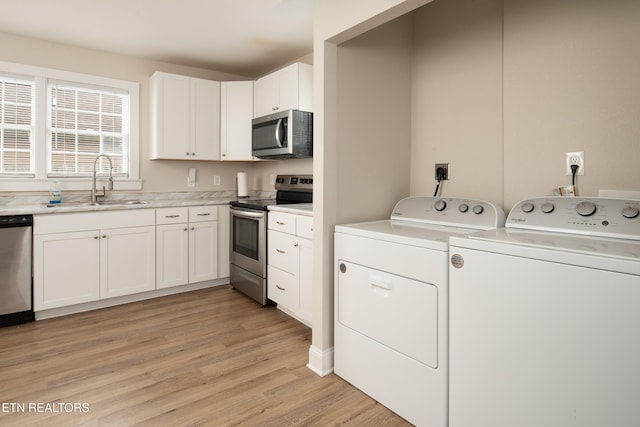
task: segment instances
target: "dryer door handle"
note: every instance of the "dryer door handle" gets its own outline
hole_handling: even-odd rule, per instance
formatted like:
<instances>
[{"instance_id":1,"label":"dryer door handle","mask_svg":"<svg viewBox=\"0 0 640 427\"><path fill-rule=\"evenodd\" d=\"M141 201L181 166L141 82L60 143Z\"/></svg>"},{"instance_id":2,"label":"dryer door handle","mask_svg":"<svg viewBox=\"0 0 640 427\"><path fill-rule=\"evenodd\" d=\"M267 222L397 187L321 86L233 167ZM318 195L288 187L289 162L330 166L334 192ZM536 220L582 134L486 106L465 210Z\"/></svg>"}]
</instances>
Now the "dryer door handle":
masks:
<instances>
[{"instance_id":1,"label":"dryer door handle","mask_svg":"<svg viewBox=\"0 0 640 427\"><path fill-rule=\"evenodd\" d=\"M370 275L370 281L371 285L375 288L379 288L387 290L391 290L392 288L392 281L389 279L383 277L372 275Z\"/></svg>"}]
</instances>

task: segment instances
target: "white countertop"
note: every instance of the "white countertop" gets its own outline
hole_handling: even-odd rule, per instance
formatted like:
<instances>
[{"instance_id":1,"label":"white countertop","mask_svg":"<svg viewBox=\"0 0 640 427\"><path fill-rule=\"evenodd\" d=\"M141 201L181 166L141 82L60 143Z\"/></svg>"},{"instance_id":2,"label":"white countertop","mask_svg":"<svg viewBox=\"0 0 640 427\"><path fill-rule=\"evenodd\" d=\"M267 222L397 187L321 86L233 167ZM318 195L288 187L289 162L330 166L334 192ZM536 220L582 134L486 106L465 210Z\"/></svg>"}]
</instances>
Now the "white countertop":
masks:
<instances>
[{"instance_id":1,"label":"white countertop","mask_svg":"<svg viewBox=\"0 0 640 427\"><path fill-rule=\"evenodd\" d=\"M89 204L90 194L63 195L63 201L59 206L47 207L46 196L10 196L0 197L0 215L25 215L30 214L34 215L64 213L140 209L150 209L170 207L181 207L211 205L227 205L230 201L238 199L230 192L194 192L190 193L168 193L110 194L105 204ZM262 198L260 193L254 197ZM136 203L136 201L144 201L145 203Z\"/></svg>"},{"instance_id":2,"label":"white countertop","mask_svg":"<svg viewBox=\"0 0 640 427\"><path fill-rule=\"evenodd\" d=\"M313 203L301 203L299 204L293 204L277 205L269 206L269 211L274 211L294 214L308 216L313 216Z\"/></svg>"}]
</instances>

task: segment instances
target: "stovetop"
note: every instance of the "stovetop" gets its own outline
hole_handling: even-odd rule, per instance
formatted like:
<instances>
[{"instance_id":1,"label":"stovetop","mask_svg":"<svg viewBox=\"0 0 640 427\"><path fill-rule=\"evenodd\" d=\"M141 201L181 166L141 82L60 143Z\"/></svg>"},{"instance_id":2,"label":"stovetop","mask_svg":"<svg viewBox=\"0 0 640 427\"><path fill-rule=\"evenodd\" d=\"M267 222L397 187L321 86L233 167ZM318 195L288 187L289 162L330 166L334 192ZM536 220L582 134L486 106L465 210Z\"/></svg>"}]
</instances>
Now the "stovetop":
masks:
<instances>
[{"instance_id":1,"label":"stovetop","mask_svg":"<svg viewBox=\"0 0 640 427\"><path fill-rule=\"evenodd\" d=\"M263 199L253 199L249 198L239 199L230 202L230 206L262 211L267 211L269 206L287 204L308 203L312 203L313 187L313 180L312 175L278 175L275 182L275 188L277 191L275 198Z\"/></svg>"},{"instance_id":2,"label":"stovetop","mask_svg":"<svg viewBox=\"0 0 640 427\"><path fill-rule=\"evenodd\" d=\"M287 204L302 203L299 201L288 201L278 200L274 198L270 199L240 199L230 202L230 205L236 207L240 207L248 209L259 210L264 211L268 210L269 205L270 206L282 204Z\"/></svg>"}]
</instances>

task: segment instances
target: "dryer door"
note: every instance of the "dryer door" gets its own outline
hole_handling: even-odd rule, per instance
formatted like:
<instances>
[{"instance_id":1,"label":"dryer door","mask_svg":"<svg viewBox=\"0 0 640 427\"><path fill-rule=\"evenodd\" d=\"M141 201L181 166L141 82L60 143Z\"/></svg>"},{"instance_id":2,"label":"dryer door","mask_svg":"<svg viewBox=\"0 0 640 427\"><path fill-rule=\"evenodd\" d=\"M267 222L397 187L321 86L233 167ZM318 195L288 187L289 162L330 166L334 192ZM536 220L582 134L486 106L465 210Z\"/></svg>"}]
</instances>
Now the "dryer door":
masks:
<instances>
[{"instance_id":1,"label":"dryer door","mask_svg":"<svg viewBox=\"0 0 640 427\"><path fill-rule=\"evenodd\" d=\"M368 337L373 340L435 369L438 365L438 292L436 286L345 261L339 260L337 320L345 326Z\"/></svg>"}]
</instances>

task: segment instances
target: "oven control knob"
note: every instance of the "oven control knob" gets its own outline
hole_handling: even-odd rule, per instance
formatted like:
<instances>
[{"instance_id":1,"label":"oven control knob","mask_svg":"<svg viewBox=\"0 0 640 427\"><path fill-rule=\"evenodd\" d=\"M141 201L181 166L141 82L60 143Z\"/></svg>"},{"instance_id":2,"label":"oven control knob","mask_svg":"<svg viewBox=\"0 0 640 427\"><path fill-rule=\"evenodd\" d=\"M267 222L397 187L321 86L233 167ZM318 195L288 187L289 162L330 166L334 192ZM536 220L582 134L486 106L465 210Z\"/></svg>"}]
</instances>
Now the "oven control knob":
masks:
<instances>
[{"instance_id":1,"label":"oven control knob","mask_svg":"<svg viewBox=\"0 0 640 427\"><path fill-rule=\"evenodd\" d=\"M478 214L482 214L484 211L484 207L481 205L475 205L472 210L473 210L474 213L480 215Z\"/></svg>"},{"instance_id":2,"label":"oven control knob","mask_svg":"<svg viewBox=\"0 0 640 427\"><path fill-rule=\"evenodd\" d=\"M446 201L440 199L435 202L434 206L435 210L440 212L446 209L447 205Z\"/></svg>"},{"instance_id":3,"label":"oven control knob","mask_svg":"<svg viewBox=\"0 0 640 427\"><path fill-rule=\"evenodd\" d=\"M550 213L554 211L555 207L553 203L547 202L548 203L544 203L541 207L542 212L545 213Z\"/></svg>"},{"instance_id":4,"label":"oven control knob","mask_svg":"<svg viewBox=\"0 0 640 427\"><path fill-rule=\"evenodd\" d=\"M461 203L463 204L459 205L459 208L458 208L461 213L465 213L469 210L469 206L465 203Z\"/></svg>"},{"instance_id":5,"label":"oven control knob","mask_svg":"<svg viewBox=\"0 0 640 427\"><path fill-rule=\"evenodd\" d=\"M581 216L589 216L593 215L596 211L596 207L595 204L589 201L584 201L577 204L576 208L576 212Z\"/></svg>"},{"instance_id":6,"label":"oven control knob","mask_svg":"<svg viewBox=\"0 0 640 427\"><path fill-rule=\"evenodd\" d=\"M527 213L531 213L534 209L534 204L530 202L526 202L522 204L521 208L523 212Z\"/></svg>"},{"instance_id":7,"label":"oven control knob","mask_svg":"<svg viewBox=\"0 0 640 427\"><path fill-rule=\"evenodd\" d=\"M622 209L622 216L628 219L632 219L638 217L640 214L640 210L636 207L632 206L628 206Z\"/></svg>"}]
</instances>

